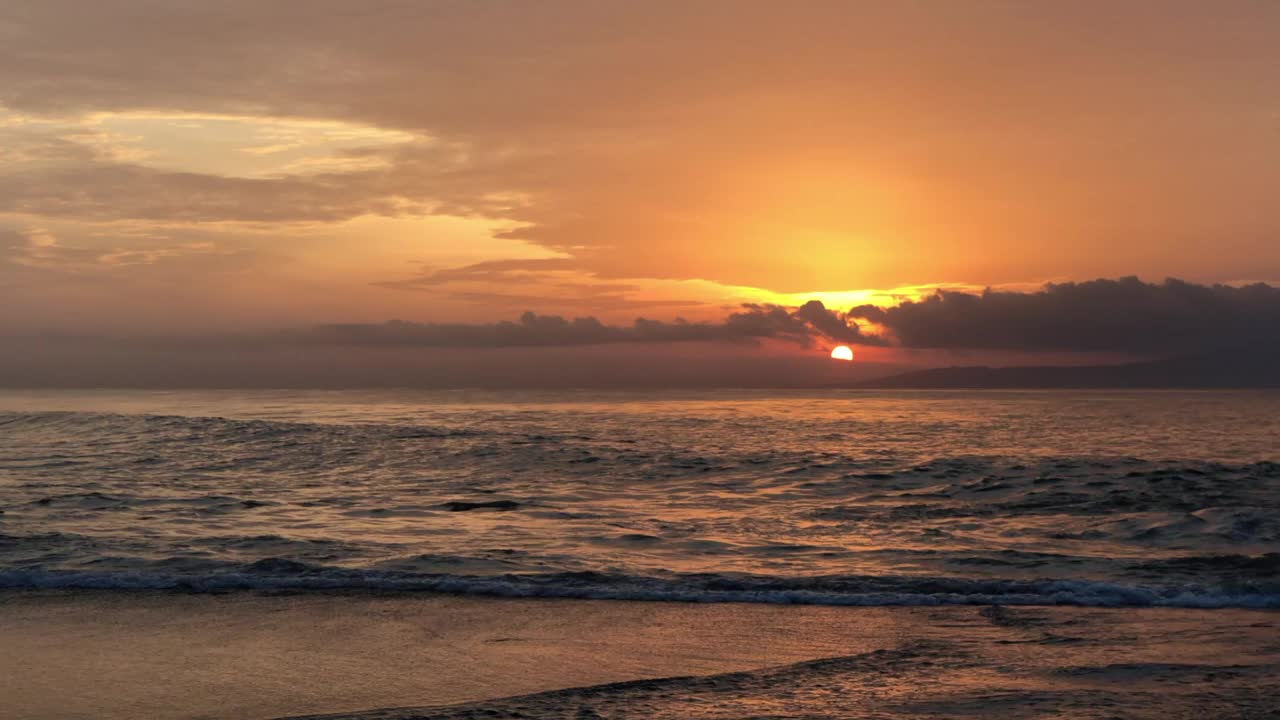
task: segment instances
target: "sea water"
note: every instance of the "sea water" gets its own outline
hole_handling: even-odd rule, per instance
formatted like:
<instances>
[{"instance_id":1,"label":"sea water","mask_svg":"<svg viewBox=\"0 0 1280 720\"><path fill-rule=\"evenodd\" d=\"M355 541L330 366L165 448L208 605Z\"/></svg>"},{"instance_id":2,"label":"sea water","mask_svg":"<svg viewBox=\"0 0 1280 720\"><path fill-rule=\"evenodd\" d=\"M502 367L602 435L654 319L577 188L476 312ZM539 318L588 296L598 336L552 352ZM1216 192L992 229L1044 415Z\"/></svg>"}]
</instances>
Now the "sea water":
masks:
<instances>
[{"instance_id":1,"label":"sea water","mask_svg":"<svg viewBox=\"0 0 1280 720\"><path fill-rule=\"evenodd\" d=\"M849 605L965 604L1275 608L1280 598L1280 392L807 392L723 391L662 393L421 391L240 392L7 391L0 393L0 587L162 589L194 591L379 589L510 596Z\"/></svg>"}]
</instances>

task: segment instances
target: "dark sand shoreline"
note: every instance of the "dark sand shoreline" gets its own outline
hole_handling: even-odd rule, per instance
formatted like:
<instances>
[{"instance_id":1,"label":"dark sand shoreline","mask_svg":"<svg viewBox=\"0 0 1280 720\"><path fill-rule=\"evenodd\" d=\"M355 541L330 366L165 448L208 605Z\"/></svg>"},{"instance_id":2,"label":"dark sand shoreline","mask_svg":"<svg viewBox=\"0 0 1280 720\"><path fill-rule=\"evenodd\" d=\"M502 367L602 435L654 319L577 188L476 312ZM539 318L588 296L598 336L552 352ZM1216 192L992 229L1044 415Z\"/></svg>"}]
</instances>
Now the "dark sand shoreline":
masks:
<instances>
[{"instance_id":1,"label":"dark sand shoreline","mask_svg":"<svg viewBox=\"0 0 1280 720\"><path fill-rule=\"evenodd\" d=\"M926 608L657 603L352 593L194 595L156 592L6 591L0 594L0 690L10 720L259 719L310 716L353 718L468 717L855 717L872 712L884 717L1173 717L1199 713L1204 717L1275 718L1280 695L1280 612L1235 610L950 607Z\"/></svg>"}]
</instances>

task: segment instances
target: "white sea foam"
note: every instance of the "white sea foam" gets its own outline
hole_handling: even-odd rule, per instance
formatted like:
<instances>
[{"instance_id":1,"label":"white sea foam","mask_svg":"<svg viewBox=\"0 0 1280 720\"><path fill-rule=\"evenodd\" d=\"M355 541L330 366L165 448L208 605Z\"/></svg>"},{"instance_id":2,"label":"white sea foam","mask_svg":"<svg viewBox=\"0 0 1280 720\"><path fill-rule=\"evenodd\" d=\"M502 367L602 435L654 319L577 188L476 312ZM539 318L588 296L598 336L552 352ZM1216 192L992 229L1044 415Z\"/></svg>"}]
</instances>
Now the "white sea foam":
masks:
<instances>
[{"instance_id":1,"label":"white sea foam","mask_svg":"<svg viewBox=\"0 0 1280 720\"><path fill-rule=\"evenodd\" d=\"M0 571L0 588L158 590L201 593L240 590L278 590L426 592L467 595L654 601L870 606L989 605L1041 606L1225 608L1280 608L1280 585L1258 588L1216 588L1201 586L1136 586L1073 580L1027 582L918 577L834 577L788 580L776 578L700 576L667 578L637 577L591 573L483 576L396 573L308 566L288 561L261 561L250 566L205 574L168 574L161 572L99 572L16 569Z\"/></svg>"}]
</instances>

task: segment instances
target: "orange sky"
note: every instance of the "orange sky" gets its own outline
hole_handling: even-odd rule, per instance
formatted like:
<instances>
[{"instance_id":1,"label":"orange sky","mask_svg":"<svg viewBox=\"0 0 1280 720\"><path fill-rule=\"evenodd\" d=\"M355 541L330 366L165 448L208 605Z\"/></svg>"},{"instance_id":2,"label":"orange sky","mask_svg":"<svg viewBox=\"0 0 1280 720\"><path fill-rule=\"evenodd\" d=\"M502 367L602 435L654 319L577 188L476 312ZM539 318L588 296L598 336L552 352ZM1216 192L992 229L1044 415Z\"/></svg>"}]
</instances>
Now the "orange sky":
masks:
<instances>
[{"instance_id":1,"label":"orange sky","mask_svg":"<svg viewBox=\"0 0 1280 720\"><path fill-rule=\"evenodd\" d=\"M0 8L0 290L6 298L0 330L206 331L359 321L488 322L529 310L573 316L715 319L740 302L886 304L938 287L1031 289L1050 281L1131 275L1222 283L1280 278L1280 4L1268 2L752 2L154 2L19 0Z\"/></svg>"}]
</instances>

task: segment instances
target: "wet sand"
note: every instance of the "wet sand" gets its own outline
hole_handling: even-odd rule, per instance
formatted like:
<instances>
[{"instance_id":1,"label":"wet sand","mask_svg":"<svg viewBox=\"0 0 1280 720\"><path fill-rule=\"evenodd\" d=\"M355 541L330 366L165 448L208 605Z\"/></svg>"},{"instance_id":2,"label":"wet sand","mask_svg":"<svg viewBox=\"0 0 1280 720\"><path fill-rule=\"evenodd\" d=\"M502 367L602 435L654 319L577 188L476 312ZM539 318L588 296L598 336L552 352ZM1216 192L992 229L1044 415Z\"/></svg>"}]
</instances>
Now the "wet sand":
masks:
<instances>
[{"instance_id":1,"label":"wet sand","mask_svg":"<svg viewBox=\"0 0 1280 720\"><path fill-rule=\"evenodd\" d=\"M474 598L445 596L182 594L109 592L7 592L0 597L0 699L10 720L233 718L251 720L321 714L371 718L448 717L861 717L1178 717L1275 718L1280 698L1280 612L1234 610L1027 608L859 608ZM375 708L418 708L369 713Z\"/></svg>"}]
</instances>

